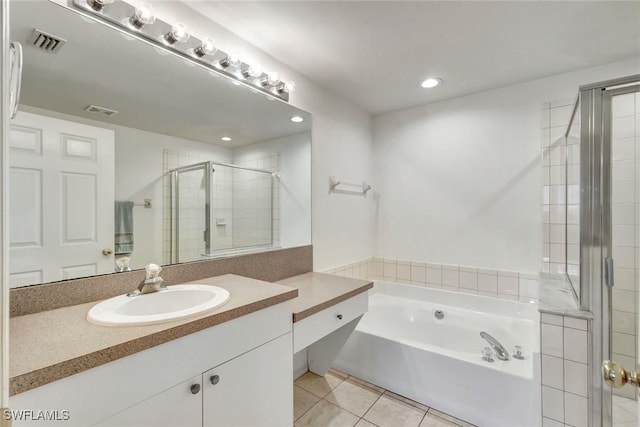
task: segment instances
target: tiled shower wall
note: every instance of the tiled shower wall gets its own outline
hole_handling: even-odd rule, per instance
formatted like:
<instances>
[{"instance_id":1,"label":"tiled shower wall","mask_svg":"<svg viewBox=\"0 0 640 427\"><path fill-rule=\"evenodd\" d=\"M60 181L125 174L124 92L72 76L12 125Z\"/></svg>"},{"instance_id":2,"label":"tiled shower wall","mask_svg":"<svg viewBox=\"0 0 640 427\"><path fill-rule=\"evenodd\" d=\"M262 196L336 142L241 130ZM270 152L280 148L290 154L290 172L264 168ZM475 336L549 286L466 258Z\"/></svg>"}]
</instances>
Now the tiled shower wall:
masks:
<instances>
[{"instance_id":1,"label":"tiled shower wall","mask_svg":"<svg viewBox=\"0 0 640 427\"><path fill-rule=\"evenodd\" d=\"M472 294L511 300L518 300L529 303L537 301L539 288L539 279L537 275L501 270L494 270L468 266L432 263L412 260L401 260L385 258L371 258L324 270L322 272L341 276L373 280L382 280Z\"/></svg>"},{"instance_id":2,"label":"tiled shower wall","mask_svg":"<svg viewBox=\"0 0 640 427\"><path fill-rule=\"evenodd\" d=\"M236 169L233 172L233 247L239 247L268 245L279 246L279 187L277 179L266 173ZM241 166L272 171L276 172L280 170L280 158L279 153L268 153L244 158L236 164Z\"/></svg>"},{"instance_id":3,"label":"tiled shower wall","mask_svg":"<svg viewBox=\"0 0 640 427\"><path fill-rule=\"evenodd\" d=\"M637 339L638 279L640 272L639 254L640 230L638 219L640 208L638 193L640 176L640 99L638 94L631 93L612 97L612 232L615 285L613 289L612 314L612 350L614 359L628 369L633 369L637 363L638 344ZM614 389L614 394L636 399L635 390L631 387Z\"/></svg>"}]
</instances>

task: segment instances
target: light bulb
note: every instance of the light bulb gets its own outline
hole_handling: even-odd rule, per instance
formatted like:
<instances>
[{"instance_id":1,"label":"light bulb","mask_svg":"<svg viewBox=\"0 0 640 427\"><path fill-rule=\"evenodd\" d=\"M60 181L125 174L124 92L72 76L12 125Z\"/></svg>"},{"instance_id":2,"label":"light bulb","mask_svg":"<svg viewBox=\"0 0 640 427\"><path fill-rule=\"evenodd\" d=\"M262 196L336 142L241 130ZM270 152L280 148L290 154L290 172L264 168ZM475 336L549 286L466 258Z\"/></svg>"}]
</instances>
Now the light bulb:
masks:
<instances>
[{"instance_id":1,"label":"light bulb","mask_svg":"<svg viewBox=\"0 0 640 427\"><path fill-rule=\"evenodd\" d=\"M194 50L195 55L200 58L206 55L214 53L217 50L215 46L215 40L211 38L206 38L202 40L201 45Z\"/></svg>"},{"instance_id":2,"label":"light bulb","mask_svg":"<svg viewBox=\"0 0 640 427\"><path fill-rule=\"evenodd\" d=\"M261 82L263 86L275 86L279 84L280 82L280 75L276 72L269 72L265 78Z\"/></svg>"},{"instance_id":3,"label":"light bulb","mask_svg":"<svg viewBox=\"0 0 640 427\"><path fill-rule=\"evenodd\" d=\"M304 121L304 118L300 116L292 116L290 120L295 123L300 123Z\"/></svg>"},{"instance_id":4,"label":"light bulb","mask_svg":"<svg viewBox=\"0 0 640 427\"><path fill-rule=\"evenodd\" d=\"M114 2L114 0L89 0L88 3L95 11L99 11L103 9L107 4L110 4Z\"/></svg>"},{"instance_id":5,"label":"light bulb","mask_svg":"<svg viewBox=\"0 0 640 427\"><path fill-rule=\"evenodd\" d=\"M228 142L232 140L232 138L227 136L225 136L220 139L223 141Z\"/></svg>"},{"instance_id":6,"label":"light bulb","mask_svg":"<svg viewBox=\"0 0 640 427\"><path fill-rule=\"evenodd\" d=\"M437 78L427 78L421 83L421 87L426 88L432 88L438 86L442 81L441 79Z\"/></svg>"},{"instance_id":7,"label":"light bulb","mask_svg":"<svg viewBox=\"0 0 640 427\"><path fill-rule=\"evenodd\" d=\"M227 54L227 55L224 59L220 60L219 64L224 68L233 67L240 65L242 61L241 60L240 56L236 53L235 52L231 52Z\"/></svg>"},{"instance_id":8,"label":"light bulb","mask_svg":"<svg viewBox=\"0 0 640 427\"><path fill-rule=\"evenodd\" d=\"M246 78L256 78L262 75L263 73L262 69L258 66L253 65L247 67L242 71L242 75Z\"/></svg>"},{"instance_id":9,"label":"light bulb","mask_svg":"<svg viewBox=\"0 0 640 427\"><path fill-rule=\"evenodd\" d=\"M145 25L149 25L154 23L156 18L154 14L153 9L150 5L146 4L141 4L136 7L134 14L130 19L130 22L135 28L140 29Z\"/></svg>"},{"instance_id":10,"label":"light bulb","mask_svg":"<svg viewBox=\"0 0 640 427\"><path fill-rule=\"evenodd\" d=\"M191 36L188 34L186 25L181 23L177 23L172 26L170 31L164 37L166 41L170 44L174 44L178 42L186 42Z\"/></svg>"},{"instance_id":11,"label":"light bulb","mask_svg":"<svg viewBox=\"0 0 640 427\"><path fill-rule=\"evenodd\" d=\"M295 82L291 81L289 82L281 82L277 87L277 91L280 93L292 93L295 89Z\"/></svg>"}]
</instances>

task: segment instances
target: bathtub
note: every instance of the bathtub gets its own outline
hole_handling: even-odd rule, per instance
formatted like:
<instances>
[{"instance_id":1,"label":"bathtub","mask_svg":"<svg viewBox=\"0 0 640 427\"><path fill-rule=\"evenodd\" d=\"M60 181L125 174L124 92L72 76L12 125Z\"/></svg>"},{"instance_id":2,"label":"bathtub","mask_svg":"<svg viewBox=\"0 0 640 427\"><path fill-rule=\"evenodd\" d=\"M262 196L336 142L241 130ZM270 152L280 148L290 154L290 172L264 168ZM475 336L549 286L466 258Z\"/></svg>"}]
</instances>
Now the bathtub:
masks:
<instances>
[{"instance_id":1,"label":"bathtub","mask_svg":"<svg viewBox=\"0 0 640 427\"><path fill-rule=\"evenodd\" d=\"M536 305L408 285L376 281L369 297L369 308L346 343L333 364L335 368L481 427L539 427L541 422L540 399L539 314ZM479 336L483 330L499 340L511 355L516 344L522 346L525 359L501 361L494 357L494 363L483 361L481 351L489 344ZM436 309L445 312L441 321L435 317Z\"/></svg>"}]
</instances>

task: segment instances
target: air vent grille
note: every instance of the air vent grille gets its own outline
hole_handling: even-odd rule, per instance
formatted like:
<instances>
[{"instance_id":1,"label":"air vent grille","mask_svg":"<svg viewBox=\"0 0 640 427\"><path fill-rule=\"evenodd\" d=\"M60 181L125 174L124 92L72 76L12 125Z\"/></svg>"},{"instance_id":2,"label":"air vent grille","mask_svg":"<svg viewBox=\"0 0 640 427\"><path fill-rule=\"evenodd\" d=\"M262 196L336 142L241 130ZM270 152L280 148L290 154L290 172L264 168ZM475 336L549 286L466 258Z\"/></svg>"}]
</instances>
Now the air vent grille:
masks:
<instances>
[{"instance_id":1,"label":"air vent grille","mask_svg":"<svg viewBox=\"0 0 640 427\"><path fill-rule=\"evenodd\" d=\"M85 111L96 114L99 114L107 117L111 117L119 113L118 111L104 107L102 107L94 105L90 105L85 108Z\"/></svg>"},{"instance_id":2,"label":"air vent grille","mask_svg":"<svg viewBox=\"0 0 640 427\"><path fill-rule=\"evenodd\" d=\"M29 43L37 48L50 53L57 53L63 47L67 40L61 38L44 32L38 29L34 29L32 34L29 40Z\"/></svg>"}]
</instances>

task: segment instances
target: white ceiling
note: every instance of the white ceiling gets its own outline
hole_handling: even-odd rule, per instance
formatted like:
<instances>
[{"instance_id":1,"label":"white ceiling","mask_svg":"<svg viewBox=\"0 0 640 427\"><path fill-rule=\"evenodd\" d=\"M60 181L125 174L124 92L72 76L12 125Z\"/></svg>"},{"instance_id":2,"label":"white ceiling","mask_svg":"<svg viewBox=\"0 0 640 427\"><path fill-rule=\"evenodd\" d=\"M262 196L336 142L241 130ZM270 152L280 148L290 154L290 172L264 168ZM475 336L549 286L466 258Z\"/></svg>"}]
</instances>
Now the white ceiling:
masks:
<instances>
[{"instance_id":1,"label":"white ceiling","mask_svg":"<svg viewBox=\"0 0 640 427\"><path fill-rule=\"evenodd\" d=\"M413 106L544 77L640 55L640 2L577 1L563 2L525 2L345 1L231 1L183 0L193 8L311 79L374 114ZM428 76L442 77L444 85L432 90L419 89L419 83Z\"/></svg>"}]
</instances>

